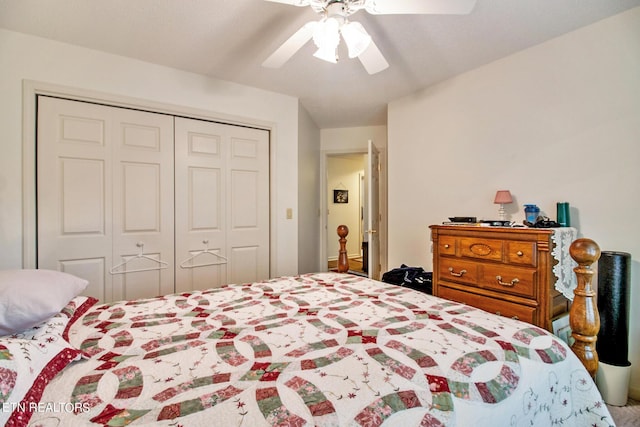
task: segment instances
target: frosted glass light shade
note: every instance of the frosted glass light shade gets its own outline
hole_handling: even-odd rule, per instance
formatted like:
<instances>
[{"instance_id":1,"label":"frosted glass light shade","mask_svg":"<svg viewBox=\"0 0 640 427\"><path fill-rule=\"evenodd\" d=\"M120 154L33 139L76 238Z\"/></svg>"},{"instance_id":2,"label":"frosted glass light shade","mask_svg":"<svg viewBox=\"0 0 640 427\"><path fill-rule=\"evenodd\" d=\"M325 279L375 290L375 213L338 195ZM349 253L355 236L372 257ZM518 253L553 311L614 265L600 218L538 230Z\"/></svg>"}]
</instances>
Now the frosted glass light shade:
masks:
<instances>
[{"instance_id":1,"label":"frosted glass light shade","mask_svg":"<svg viewBox=\"0 0 640 427\"><path fill-rule=\"evenodd\" d=\"M316 51L313 56L322 60L333 63L337 63L337 56L335 48L334 49L328 48L321 48Z\"/></svg>"},{"instance_id":2,"label":"frosted glass light shade","mask_svg":"<svg viewBox=\"0 0 640 427\"><path fill-rule=\"evenodd\" d=\"M340 27L340 31L348 48L349 56L351 58L358 57L361 53L365 51L370 44L372 39L361 24L357 22L347 22Z\"/></svg>"},{"instance_id":3,"label":"frosted glass light shade","mask_svg":"<svg viewBox=\"0 0 640 427\"><path fill-rule=\"evenodd\" d=\"M337 49L340 39L339 29L340 25L336 19L332 18L328 18L318 23L313 34L313 40L318 49L314 55L315 57L329 62L336 63L337 59L336 49Z\"/></svg>"}]
</instances>

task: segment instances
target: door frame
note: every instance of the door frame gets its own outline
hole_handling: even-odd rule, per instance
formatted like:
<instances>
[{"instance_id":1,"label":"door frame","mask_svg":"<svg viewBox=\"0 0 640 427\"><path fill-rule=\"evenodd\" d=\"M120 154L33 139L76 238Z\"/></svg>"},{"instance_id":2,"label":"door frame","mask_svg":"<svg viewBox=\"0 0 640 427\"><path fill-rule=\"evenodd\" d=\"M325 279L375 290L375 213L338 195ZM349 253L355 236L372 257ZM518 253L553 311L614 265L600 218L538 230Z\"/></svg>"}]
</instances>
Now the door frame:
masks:
<instances>
[{"instance_id":1,"label":"door frame","mask_svg":"<svg viewBox=\"0 0 640 427\"><path fill-rule=\"evenodd\" d=\"M269 225L270 245L269 276L277 270L277 238L276 231L277 219L275 198L277 193L276 188L276 175L277 127L274 122L260 120L143 99L124 96L31 80L24 80L22 94L23 107L22 134L22 157L23 231L22 235L23 259L23 268L32 269L37 267L37 228L36 195L36 144L37 122L37 96L42 95L146 111L205 120L266 130L269 134L269 186L270 214Z\"/></svg>"},{"instance_id":2,"label":"door frame","mask_svg":"<svg viewBox=\"0 0 640 427\"><path fill-rule=\"evenodd\" d=\"M328 241L327 237L328 233L328 204L327 200L328 184L328 175L327 162L328 157L351 154L358 154L367 155L367 146L362 149L344 149L322 150L320 157L320 227L319 231L320 237L320 248L319 259L320 271L328 271L327 255ZM379 258L382 266L381 271L385 271L386 267L386 258L385 254L386 242L386 232L379 233L380 239ZM386 186L382 184L379 189L380 203L380 213L384 218L386 215L384 205L386 198L385 190ZM347 236L347 241L357 233L356 229ZM335 241L330 243L337 246L338 238L337 231ZM381 173L381 184L386 178Z\"/></svg>"}]
</instances>

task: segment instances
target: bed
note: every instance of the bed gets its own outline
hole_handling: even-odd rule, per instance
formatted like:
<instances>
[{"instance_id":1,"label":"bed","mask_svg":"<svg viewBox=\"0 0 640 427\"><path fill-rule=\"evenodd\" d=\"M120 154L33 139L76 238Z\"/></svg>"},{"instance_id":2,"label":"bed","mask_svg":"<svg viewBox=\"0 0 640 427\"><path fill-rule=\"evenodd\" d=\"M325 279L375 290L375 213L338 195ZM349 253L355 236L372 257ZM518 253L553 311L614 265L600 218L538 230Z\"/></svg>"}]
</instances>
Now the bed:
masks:
<instances>
[{"instance_id":1,"label":"bed","mask_svg":"<svg viewBox=\"0 0 640 427\"><path fill-rule=\"evenodd\" d=\"M611 426L615 425L590 375L576 355L560 339L535 326L405 288L350 274L328 272L295 276L147 299L104 304L85 296L71 296L62 309L31 328L0 337L0 422L12 426L150 425L183 426L546 426ZM46 297L64 300L82 285L76 283L67 295ZM59 282L78 280L53 271Z\"/></svg>"}]
</instances>

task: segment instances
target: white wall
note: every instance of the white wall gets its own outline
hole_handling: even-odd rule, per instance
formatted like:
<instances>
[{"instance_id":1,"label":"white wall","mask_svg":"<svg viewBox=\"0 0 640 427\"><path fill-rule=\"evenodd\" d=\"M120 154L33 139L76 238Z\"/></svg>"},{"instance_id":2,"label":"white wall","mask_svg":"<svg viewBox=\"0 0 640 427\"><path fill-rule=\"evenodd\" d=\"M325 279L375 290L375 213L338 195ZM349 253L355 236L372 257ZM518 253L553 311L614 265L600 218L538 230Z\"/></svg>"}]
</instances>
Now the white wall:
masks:
<instances>
[{"instance_id":1,"label":"white wall","mask_svg":"<svg viewBox=\"0 0 640 427\"><path fill-rule=\"evenodd\" d=\"M334 128L321 129L321 149L324 151L359 151L366 152L367 148L368 140L372 140L378 149L382 151L387 147L387 126L366 126L364 127Z\"/></svg>"},{"instance_id":2,"label":"white wall","mask_svg":"<svg viewBox=\"0 0 640 427\"><path fill-rule=\"evenodd\" d=\"M640 398L640 224L638 217L640 208L640 7L508 57L391 103L388 112L389 216L389 261L392 266L401 262L432 268L428 225L442 222L449 216L474 216L487 219L497 218L497 206L492 203L496 189L510 189L516 202L506 207L513 220L523 221L523 203L536 203L550 218L555 218L556 201L568 201L572 205L572 224L578 228L581 236L594 239L602 249L629 252L632 256L629 358L632 363L631 395Z\"/></svg>"},{"instance_id":3,"label":"white wall","mask_svg":"<svg viewBox=\"0 0 640 427\"><path fill-rule=\"evenodd\" d=\"M0 239L1 247L0 268L22 268L22 140L22 97L23 79L32 80L173 105L210 112L214 115L239 117L273 124L272 150L276 153L271 166L275 173L275 192L272 196L272 233L277 242L273 256L276 262L271 275L296 274L298 267L297 245L298 239L297 217L286 220L286 208L298 206L298 102L296 98L218 80L178 70L0 29L0 59L2 77L0 81L0 199Z\"/></svg>"},{"instance_id":4,"label":"white wall","mask_svg":"<svg viewBox=\"0 0 640 427\"><path fill-rule=\"evenodd\" d=\"M303 107L299 105L298 170L299 190L298 201L298 270L300 274L322 271L327 267L320 264L320 200L318 196L320 192L320 130Z\"/></svg>"}]
</instances>

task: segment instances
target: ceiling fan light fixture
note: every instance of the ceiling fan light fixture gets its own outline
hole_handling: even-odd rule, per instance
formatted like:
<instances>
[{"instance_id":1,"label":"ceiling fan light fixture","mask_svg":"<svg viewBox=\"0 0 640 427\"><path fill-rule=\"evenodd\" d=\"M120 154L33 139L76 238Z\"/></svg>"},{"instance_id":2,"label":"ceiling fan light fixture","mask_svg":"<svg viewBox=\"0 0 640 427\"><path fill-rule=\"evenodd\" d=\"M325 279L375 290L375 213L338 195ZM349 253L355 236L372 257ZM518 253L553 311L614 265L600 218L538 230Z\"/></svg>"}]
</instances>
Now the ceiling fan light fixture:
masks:
<instances>
[{"instance_id":1,"label":"ceiling fan light fixture","mask_svg":"<svg viewBox=\"0 0 640 427\"><path fill-rule=\"evenodd\" d=\"M330 17L319 22L313 33L313 40L318 49L314 55L315 57L333 63L337 63L337 57L336 50L340 41L340 32L339 34L340 23L334 18Z\"/></svg>"},{"instance_id":2,"label":"ceiling fan light fixture","mask_svg":"<svg viewBox=\"0 0 640 427\"><path fill-rule=\"evenodd\" d=\"M266 1L297 6L309 6L322 17L320 21L308 22L288 39L262 63L264 67L279 68L312 38L318 49L313 56L332 63L337 63L337 51L341 35L345 40L350 58L357 57L369 74L375 74L388 68L389 64L376 44L359 23L350 23L348 18L362 9L372 15L399 14L469 14L478 0L266 0Z\"/></svg>"},{"instance_id":3,"label":"ceiling fan light fixture","mask_svg":"<svg viewBox=\"0 0 640 427\"><path fill-rule=\"evenodd\" d=\"M347 22L340 27L340 31L348 48L349 56L351 58L355 58L357 57L368 48L372 40L370 36L359 22Z\"/></svg>"},{"instance_id":4,"label":"ceiling fan light fixture","mask_svg":"<svg viewBox=\"0 0 640 427\"><path fill-rule=\"evenodd\" d=\"M315 57L331 63L337 63L338 57L335 49L318 49L314 54L313 56Z\"/></svg>"}]
</instances>

